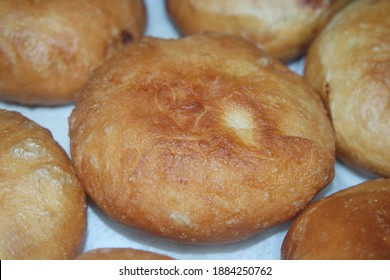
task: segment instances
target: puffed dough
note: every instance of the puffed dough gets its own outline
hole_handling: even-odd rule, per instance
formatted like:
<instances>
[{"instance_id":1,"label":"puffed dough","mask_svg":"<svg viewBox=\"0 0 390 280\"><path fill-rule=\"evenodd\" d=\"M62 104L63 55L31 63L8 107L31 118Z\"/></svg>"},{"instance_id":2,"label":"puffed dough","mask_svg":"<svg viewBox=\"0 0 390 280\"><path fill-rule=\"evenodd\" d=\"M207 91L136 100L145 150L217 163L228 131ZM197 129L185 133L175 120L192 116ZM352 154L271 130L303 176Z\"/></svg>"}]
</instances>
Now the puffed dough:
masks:
<instances>
[{"instance_id":1,"label":"puffed dough","mask_svg":"<svg viewBox=\"0 0 390 280\"><path fill-rule=\"evenodd\" d=\"M335 157L333 132L320 99L302 79L280 63L266 55L254 45L237 37L207 33L174 40L147 38L137 44L131 45L97 70L78 99L70 118L71 155L81 182L87 192L100 208L110 216L127 225L162 237L179 241L209 243L230 242L248 238L261 230L290 219L304 208L318 191L332 180Z\"/></svg>"},{"instance_id":2,"label":"puffed dough","mask_svg":"<svg viewBox=\"0 0 390 280\"><path fill-rule=\"evenodd\" d=\"M282 259L321 259L325 260L358 259L390 259L390 179L379 179L369 181L333 194L318 201L307 208L294 222L290 228L284 240L282 248Z\"/></svg>"},{"instance_id":3,"label":"puffed dough","mask_svg":"<svg viewBox=\"0 0 390 280\"><path fill-rule=\"evenodd\" d=\"M80 254L74 259L79 260L172 260L174 259L165 255L147 251L134 249L130 248L99 248L97 249L90 250Z\"/></svg>"},{"instance_id":4,"label":"puffed dough","mask_svg":"<svg viewBox=\"0 0 390 280\"><path fill-rule=\"evenodd\" d=\"M18 113L0 110L0 211L1 215L0 228L0 259L73 259L80 251L84 240L86 225L86 198L74 171L71 162L63 150L53 139L50 132Z\"/></svg>"},{"instance_id":5,"label":"puffed dough","mask_svg":"<svg viewBox=\"0 0 390 280\"><path fill-rule=\"evenodd\" d=\"M103 63L126 44L140 39L144 32L146 21L146 14L143 0L41 0L37 1L23 0L0 0L0 98L9 101L32 105L59 105L72 102L76 93L84 86L92 71L99 65Z\"/></svg>"},{"instance_id":6,"label":"puffed dough","mask_svg":"<svg viewBox=\"0 0 390 280\"><path fill-rule=\"evenodd\" d=\"M185 34L192 34L204 31L216 31L240 36L258 45L271 55L284 61L289 61L295 59L305 51L309 44L326 24L332 16L352 0L263 0L259 1L237 0L166 0L167 9L171 17L181 32Z\"/></svg>"},{"instance_id":7,"label":"puffed dough","mask_svg":"<svg viewBox=\"0 0 390 280\"><path fill-rule=\"evenodd\" d=\"M390 16L390 0L364 0L354 2L338 14L325 29L311 47L306 58L305 79L312 84L320 95L328 108L336 134L338 156L345 162L357 169L384 177L390 177Z\"/></svg>"}]
</instances>

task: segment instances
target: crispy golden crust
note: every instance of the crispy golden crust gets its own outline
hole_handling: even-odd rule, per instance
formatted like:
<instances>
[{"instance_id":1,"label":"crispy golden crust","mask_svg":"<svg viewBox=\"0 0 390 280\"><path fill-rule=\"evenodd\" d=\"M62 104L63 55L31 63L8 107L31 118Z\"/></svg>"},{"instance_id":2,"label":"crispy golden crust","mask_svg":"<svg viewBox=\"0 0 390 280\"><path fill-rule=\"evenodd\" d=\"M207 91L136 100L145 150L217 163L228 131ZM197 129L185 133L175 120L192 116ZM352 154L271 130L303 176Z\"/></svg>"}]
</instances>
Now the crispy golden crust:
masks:
<instances>
[{"instance_id":1,"label":"crispy golden crust","mask_svg":"<svg viewBox=\"0 0 390 280\"><path fill-rule=\"evenodd\" d=\"M70 161L66 154L54 140L48 131L18 113L0 110L0 207L1 217L0 228L0 259L71 259L79 253L84 239L86 224L86 202L85 195L76 176Z\"/></svg>"},{"instance_id":2,"label":"crispy golden crust","mask_svg":"<svg viewBox=\"0 0 390 280\"><path fill-rule=\"evenodd\" d=\"M390 177L390 49L390 1L365 0L355 2L337 15L310 48L306 59L305 76L306 80L311 83L322 97L329 109L336 135L338 156L352 166L386 177Z\"/></svg>"},{"instance_id":3,"label":"crispy golden crust","mask_svg":"<svg viewBox=\"0 0 390 280\"><path fill-rule=\"evenodd\" d=\"M390 259L390 180L379 179L366 182L339 192L323 199L310 206L294 221L285 238L282 248L282 259L289 259Z\"/></svg>"},{"instance_id":4,"label":"crispy golden crust","mask_svg":"<svg viewBox=\"0 0 390 280\"><path fill-rule=\"evenodd\" d=\"M333 15L352 0L271 0L267 1L217 0L166 0L167 9L171 17L179 29L185 34L192 34L203 31L215 31L238 35L255 43L274 57L287 61L296 58L304 52L310 43Z\"/></svg>"},{"instance_id":5,"label":"crispy golden crust","mask_svg":"<svg viewBox=\"0 0 390 280\"><path fill-rule=\"evenodd\" d=\"M71 154L79 176L87 192L100 207L112 217L130 226L170 239L188 242L229 242L246 238L261 230L291 218L304 208L316 193L332 179L335 156L333 132L320 100L302 79L249 43L239 38L208 33L196 35L178 40L144 39L141 43L130 46L98 70L76 102L76 106L70 117Z\"/></svg>"},{"instance_id":6,"label":"crispy golden crust","mask_svg":"<svg viewBox=\"0 0 390 280\"><path fill-rule=\"evenodd\" d=\"M77 260L172 260L174 259L165 255L159 254L152 252L140 250L129 248L99 248L82 253L75 258Z\"/></svg>"},{"instance_id":7,"label":"crispy golden crust","mask_svg":"<svg viewBox=\"0 0 390 280\"><path fill-rule=\"evenodd\" d=\"M74 96L85 84L93 69L104 62L125 44L142 37L146 22L146 15L143 0L116 0L112 1L98 0L47 0L35 1L21 0L17 1L9 0L0 0L0 98L11 101L27 104L59 105L73 101Z\"/></svg>"}]
</instances>

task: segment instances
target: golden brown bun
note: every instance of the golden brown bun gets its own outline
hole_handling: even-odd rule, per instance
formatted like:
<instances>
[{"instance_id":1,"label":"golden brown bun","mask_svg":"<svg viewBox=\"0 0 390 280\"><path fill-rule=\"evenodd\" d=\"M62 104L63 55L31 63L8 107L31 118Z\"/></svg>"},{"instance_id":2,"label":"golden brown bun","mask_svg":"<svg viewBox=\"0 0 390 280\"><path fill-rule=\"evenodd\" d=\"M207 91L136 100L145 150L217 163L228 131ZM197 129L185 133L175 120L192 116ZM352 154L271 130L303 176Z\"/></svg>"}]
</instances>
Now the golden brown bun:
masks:
<instances>
[{"instance_id":1,"label":"golden brown bun","mask_svg":"<svg viewBox=\"0 0 390 280\"><path fill-rule=\"evenodd\" d=\"M390 51L390 0L365 0L355 2L348 6L335 17L311 47L306 58L305 77L308 82L312 84L321 96L329 109L336 135L338 156L352 166L386 177L390 177Z\"/></svg>"},{"instance_id":2,"label":"golden brown bun","mask_svg":"<svg viewBox=\"0 0 390 280\"><path fill-rule=\"evenodd\" d=\"M310 43L333 15L352 0L268 0L256 1L228 0L166 0L167 9L176 26L185 34L192 34L203 31L216 31L241 36L258 45L271 55L284 61L292 60L302 54Z\"/></svg>"},{"instance_id":3,"label":"golden brown bun","mask_svg":"<svg viewBox=\"0 0 390 280\"><path fill-rule=\"evenodd\" d=\"M129 248L99 248L82 253L75 258L77 260L173 260L173 258L164 255L146 251Z\"/></svg>"},{"instance_id":4,"label":"golden brown bun","mask_svg":"<svg viewBox=\"0 0 390 280\"><path fill-rule=\"evenodd\" d=\"M92 71L110 57L124 45L130 42L141 38L144 31L146 20L145 8L142 0L114 0L110 1L102 0L43 0L39 1L19 0L0 0L0 98L14 102L33 105L59 105L73 101L74 95L84 86Z\"/></svg>"},{"instance_id":5,"label":"golden brown bun","mask_svg":"<svg viewBox=\"0 0 390 280\"><path fill-rule=\"evenodd\" d=\"M304 208L316 193L332 180L335 157L333 132L328 118L319 98L303 80L280 63L267 56L254 45L237 37L207 33L196 35L179 40L145 39L140 43L129 46L97 71L77 101L70 118L71 154L82 185L98 206L115 219L125 224L165 238L188 242L230 242L246 238L261 230L291 218Z\"/></svg>"},{"instance_id":6,"label":"golden brown bun","mask_svg":"<svg viewBox=\"0 0 390 280\"><path fill-rule=\"evenodd\" d=\"M346 259L390 259L390 180L379 179L366 182L339 192L318 201L310 206L294 221L285 238L282 248L282 259L331 259L335 260Z\"/></svg>"},{"instance_id":7,"label":"golden brown bun","mask_svg":"<svg viewBox=\"0 0 390 280\"><path fill-rule=\"evenodd\" d=\"M79 253L83 243L86 226L86 198L67 155L53 139L51 133L18 113L0 110L0 195L1 199L0 208L1 217L0 228L0 259L72 259Z\"/></svg>"}]
</instances>

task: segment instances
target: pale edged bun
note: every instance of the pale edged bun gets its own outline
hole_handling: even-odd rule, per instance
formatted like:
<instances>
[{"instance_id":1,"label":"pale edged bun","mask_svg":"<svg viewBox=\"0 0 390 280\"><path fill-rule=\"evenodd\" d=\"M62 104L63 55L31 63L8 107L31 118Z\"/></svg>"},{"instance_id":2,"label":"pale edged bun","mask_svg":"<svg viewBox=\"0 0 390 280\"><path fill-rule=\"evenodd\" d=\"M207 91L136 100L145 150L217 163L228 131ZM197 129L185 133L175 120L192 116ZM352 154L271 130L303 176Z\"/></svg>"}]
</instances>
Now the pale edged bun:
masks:
<instances>
[{"instance_id":1,"label":"pale edged bun","mask_svg":"<svg viewBox=\"0 0 390 280\"><path fill-rule=\"evenodd\" d=\"M332 1L322 0L271 0L253 1L231 0L166 0L167 10L174 23L182 33L188 35L205 31L220 32L240 36L256 44L274 57L286 61L292 60L304 53L309 44L317 35L335 13L350 2L350 0L336 0Z\"/></svg>"},{"instance_id":2,"label":"pale edged bun","mask_svg":"<svg viewBox=\"0 0 390 280\"><path fill-rule=\"evenodd\" d=\"M173 258L165 255L143 250L141 250L130 248L99 248L97 249L93 249L82 253L77 256L74 260L173 260Z\"/></svg>"},{"instance_id":3,"label":"pale edged bun","mask_svg":"<svg viewBox=\"0 0 390 280\"><path fill-rule=\"evenodd\" d=\"M52 137L50 132L18 113L0 110L0 195L1 199L0 208L1 215L0 230L0 259L72 259L80 252L84 239L86 227L86 198L74 171L70 160L62 149Z\"/></svg>"},{"instance_id":4,"label":"pale edged bun","mask_svg":"<svg viewBox=\"0 0 390 280\"><path fill-rule=\"evenodd\" d=\"M140 39L143 35L146 23L146 13L144 4L142 0L114 0L110 1L102 0L43 0L39 1L17 0L1 0L0 5L0 99L30 105L60 105L72 102L75 94L82 89L93 70L122 48L126 44Z\"/></svg>"},{"instance_id":5,"label":"pale edged bun","mask_svg":"<svg viewBox=\"0 0 390 280\"><path fill-rule=\"evenodd\" d=\"M282 259L320 259L324 260L359 259L390 259L390 179L378 179L368 181L356 186L351 187L324 198L311 205L300 214L289 229L282 246Z\"/></svg>"},{"instance_id":6,"label":"pale edged bun","mask_svg":"<svg viewBox=\"0 0 390 280\"><path fill-rule=\"evenodd\" d=\"M304 75L306 80L312 85L321 96L327 107L336 133L337 151L338 157L351 166L365 173L370 173L380 177L390 177L390 51L390 1L384 0L359 0L351 4L338 14L328 25L310 48L307 55Z\"/></svg>"},{"instance_id":7,"label":"pale edged bun","mask_svg":"<svg viewBox=\"0 0 390 280\"><path fill-rule=\"evenodd\" d=\"M282 64L268 56L254 45L238 37L209 33L204 33L176 40L145 38L140 43L131 45L97 70L78 99L69 120L72 159L83 186L88 194L103 211L113 218L127 225L164 238L185 242L208 243L232 242L247 238L267 228L290 219L307 206L311 198L333 179L335 158L334 135L321 100L303 80Z\"/></svg>"}]
</instances>

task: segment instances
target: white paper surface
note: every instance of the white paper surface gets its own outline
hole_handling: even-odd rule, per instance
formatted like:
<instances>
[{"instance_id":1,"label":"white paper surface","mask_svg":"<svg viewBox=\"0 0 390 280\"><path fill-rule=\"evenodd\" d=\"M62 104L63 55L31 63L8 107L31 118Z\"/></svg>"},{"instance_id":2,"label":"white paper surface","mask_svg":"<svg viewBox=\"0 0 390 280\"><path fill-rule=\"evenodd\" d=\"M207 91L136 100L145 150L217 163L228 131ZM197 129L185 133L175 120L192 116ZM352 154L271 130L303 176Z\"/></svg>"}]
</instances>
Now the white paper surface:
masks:
<instances>
[{"instance_id":1,"label":"white paper surface","mask_svg":"<svg viewBox=\"0 0 390 280\"><path fill-rule=\"evenodd\" d=\"M96 248L109 247L129 247L161 253L179 259L263 259L267 260L280 259L280 251L282 242L290 222L268 229L245 241L230 244L214 245L192 245L176 243L158 238L133 230L110 219L90 202L88 209L88 223L84 251ZM51 131L55 139L65 150L69 155L68 117L73 109L73 105L53 108L39 107L28 107L5 103L0 101L0 108L19 112ZM148 13L148 22L146 35L163 38L179 38L179 35L167 16L163 0L145 0ZM323 190L315 199L325 196L368 179L360 174L356 173L342 164L337 163L335 167L336 175L332 183ZM303 59L288 65L294 71L301 74L303 69Z\"/></svg>"}]
</instances>

